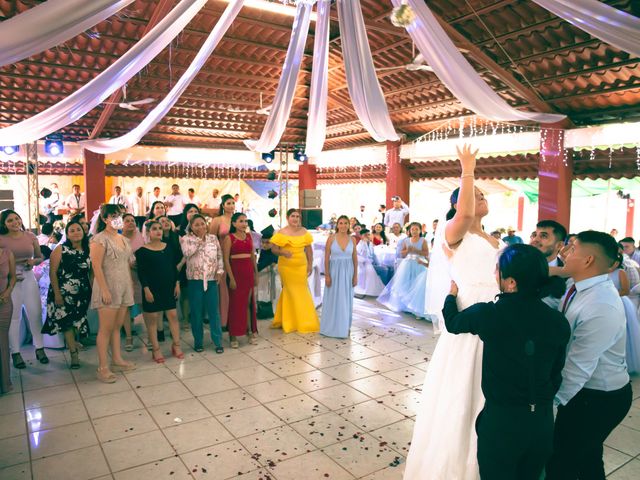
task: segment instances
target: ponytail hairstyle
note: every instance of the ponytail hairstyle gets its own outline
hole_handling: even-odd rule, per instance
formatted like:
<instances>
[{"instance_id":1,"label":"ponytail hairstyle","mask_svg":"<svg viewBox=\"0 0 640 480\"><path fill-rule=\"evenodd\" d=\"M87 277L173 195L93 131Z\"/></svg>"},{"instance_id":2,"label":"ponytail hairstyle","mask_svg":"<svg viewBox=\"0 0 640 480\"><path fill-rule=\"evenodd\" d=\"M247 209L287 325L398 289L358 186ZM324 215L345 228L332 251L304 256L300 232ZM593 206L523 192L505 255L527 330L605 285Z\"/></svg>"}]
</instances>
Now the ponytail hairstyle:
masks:
<instances>
[{"instance_id":1,"label":"ponytail hairstyle","mask_svg":"<svg viewBox=\"0 0 640 480\"><path fill-rule=\"evenodd\" d=\"M120 206L116 204L103 204L100 208L98 217L97 222L96 232L99 233L106 229L106 224L105 220L108 216L113 215L118 215L121 213Z\"/></svg>"},{"instance_id":2,"label":"ponytail hairstyle","mask_svg":"<svg viewBox=\"0 0 640 480\"><path fill-rule=\"evenodd\" d=\"M513 278L517 285L518 293L539 298L550 296L560 298L564 295L566 288L564 280L556 276L550 277L547 259L537 248L524 244L515 244L506 248L500 256L498 264L501 279Z\"/></svg>"},{"instance_id":3,"label":"ponytail hairstyle","mask_svg":"<svg viewBox=\"0 0 640 480\"><path fill-rule=\"evenodd\" d=\"M241 212L237 212L232 215L232 217L230 222L230 226L229 233L231 234L236 233L237 229L234 224L240 217L246 217L246 214L245 214Z\"/></svg>"},{"instance_id":4,"label":"ponytail hairstyle","mask_svg":"<svg viewBox=\"0 0 640 480\"><path fill-rule=\"evenodd\" d=\"M460 189L458 186L452 193L450 197L450 204L451 206L449 211L447 212L446 216L446 220L448 221L452 219L455 215L457 211L456 206L458 202L459 192L460 194Z\"/></svg>"},{"instance_id":5,"label":"ponytail hairstyle","mask_svg":"<svg viewBox=\"0 0 640 480\"><path fill-rule=\"evenodd\" d=\"M219 213L219 214L221 217L224 213L224 207L225 203L229 200L235 200L233 196L229 194L226 194L221 197L221 199Z\"/></svg>"}]
</instances>

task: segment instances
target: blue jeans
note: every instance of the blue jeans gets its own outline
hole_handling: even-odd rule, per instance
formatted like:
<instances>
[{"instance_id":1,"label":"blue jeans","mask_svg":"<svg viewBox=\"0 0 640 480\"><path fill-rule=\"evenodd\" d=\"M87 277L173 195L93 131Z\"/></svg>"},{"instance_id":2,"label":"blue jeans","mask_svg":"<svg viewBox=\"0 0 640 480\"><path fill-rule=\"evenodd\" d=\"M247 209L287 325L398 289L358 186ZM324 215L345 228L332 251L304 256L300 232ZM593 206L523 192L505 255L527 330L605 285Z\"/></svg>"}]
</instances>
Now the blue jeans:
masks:
<instances>
[{"instance_id":1,"label":"blue jeans","mask_svg":"<svg viewBox=\"0 0 640 480\"><path fill-rule=\"evenodd\" d=\"M188 280L188 296L190 308L190 320L194 343L194 348L202 348L204 331L203 326L203 306L207 309L210 325L211 339L216 347L221 347L222 334L220 321L218 293L218 283L212 280L208 281L207 290L204 290L204 285L202 280Z\"/></svg>"}]
</instances>

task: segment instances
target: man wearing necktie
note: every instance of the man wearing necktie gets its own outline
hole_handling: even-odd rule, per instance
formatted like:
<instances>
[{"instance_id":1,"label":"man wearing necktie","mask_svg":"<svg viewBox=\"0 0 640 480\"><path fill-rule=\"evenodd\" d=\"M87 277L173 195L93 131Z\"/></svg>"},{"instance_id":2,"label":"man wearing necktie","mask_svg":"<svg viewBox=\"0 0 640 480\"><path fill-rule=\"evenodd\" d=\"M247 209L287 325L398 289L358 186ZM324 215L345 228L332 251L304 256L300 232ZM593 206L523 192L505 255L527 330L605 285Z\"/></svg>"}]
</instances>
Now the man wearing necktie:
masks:
<instances>
[{"instance_id":1,"label":"man wearing necktie","mask_svg":"<svg viewBox=\"0 0 640 480\"><path fill-rule=\"evenodd\" d=\"M64 203L69 211L69 219L77 215L84 214L86 203L84 194L80 192L80 185L74 184L72 187L72 192L66 199Z\"/></svg>"},{"instance_id":2,"label":"man wearing necktie","mask_svg":"<svg viewBox=\"0 0 640 480\"><path fill-rule=\"evenodd\" d=\"M555 426L553 454L546 467L546 480L605 479L603 460L603 443L610 433L625 417L631 406L632 392L625 358L626 318L622 301L608 274L619 262L618 247L613 237L602 232L586 231L578 235L565 260L564 271L573 278L574 283L562 300L560 308L565 315L571 328L571 336L567 349L567 356L562 375L562 384L554 399L558 409Z\"/></svg>"}]
</instances>

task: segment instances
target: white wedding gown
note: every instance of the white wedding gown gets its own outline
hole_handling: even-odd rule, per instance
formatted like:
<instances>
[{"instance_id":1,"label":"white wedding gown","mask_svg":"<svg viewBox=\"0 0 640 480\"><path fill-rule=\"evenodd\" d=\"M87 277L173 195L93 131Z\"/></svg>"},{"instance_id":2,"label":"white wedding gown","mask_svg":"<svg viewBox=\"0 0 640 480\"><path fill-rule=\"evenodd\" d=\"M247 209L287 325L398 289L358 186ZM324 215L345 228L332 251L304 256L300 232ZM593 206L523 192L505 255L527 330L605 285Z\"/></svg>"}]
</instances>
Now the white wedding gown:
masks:
<instances>
[{"instance_id":1,"label":"white wedding gown","mask_svg":"<svg viewBox=\"0 0 640 480\"><path fill-rule=\"evenodd\" d=\"M483 345L478 336L467 334L454 335L447 332L442 324L443 330L430 362L423 386L422 401L416 422L403 480L477 480L479 476L477 460L477 438L475 430L475 421L484 404L484 399L481 389L481 372ZM457 302L460 311L478 302L493 301L499 290L495 276L495 271L499 249L494 248L486 239L476 234L467 233L458 247L452 251L448 251L451 278L457 283L459 290Z\"/></svg>"}]
</instances>

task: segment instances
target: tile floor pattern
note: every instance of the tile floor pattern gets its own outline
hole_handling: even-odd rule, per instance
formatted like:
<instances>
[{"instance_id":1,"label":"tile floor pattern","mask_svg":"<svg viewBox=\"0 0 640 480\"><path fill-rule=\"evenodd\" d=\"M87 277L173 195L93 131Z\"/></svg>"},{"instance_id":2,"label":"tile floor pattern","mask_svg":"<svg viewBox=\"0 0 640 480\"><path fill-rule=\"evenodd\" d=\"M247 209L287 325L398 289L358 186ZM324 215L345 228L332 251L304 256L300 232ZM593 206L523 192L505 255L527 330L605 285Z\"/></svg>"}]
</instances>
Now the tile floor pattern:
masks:
<instances>
[{"instance_id":1,"label":"tile floor pattern","mask_svg":"<svg viewBox=\"0 0 640 480\"><path fill-rule=\"evenodd\" d=\"M0 476L1 480L26 479L198 479L287 480L344 479L401 480L416 413L420 407L420 389L435 342L430 324L377 308L372 301L358 300L350 340L326 339L317 334L287 334L269 328L269 321L260 322L260 342L216 355L210 346L199 355L186 346L193 342L190 334L183 332L186 356L183 361L168 357L165 365L155 365L139 336L136 340L137 349L126 357L139 363L137 371L120 376L115 384L103 384L95 381L95 349L81 353L82 369L70 372L67 353L50 350L51 364L39 365L28 355L28 369L14 373L15 393L0 397ZM640 479L640 380L634 378L635 401L630 414L606 442L605 463L610 480ZM168 353L168 341L163 348Z\"/></svg>"}]
</instances>

